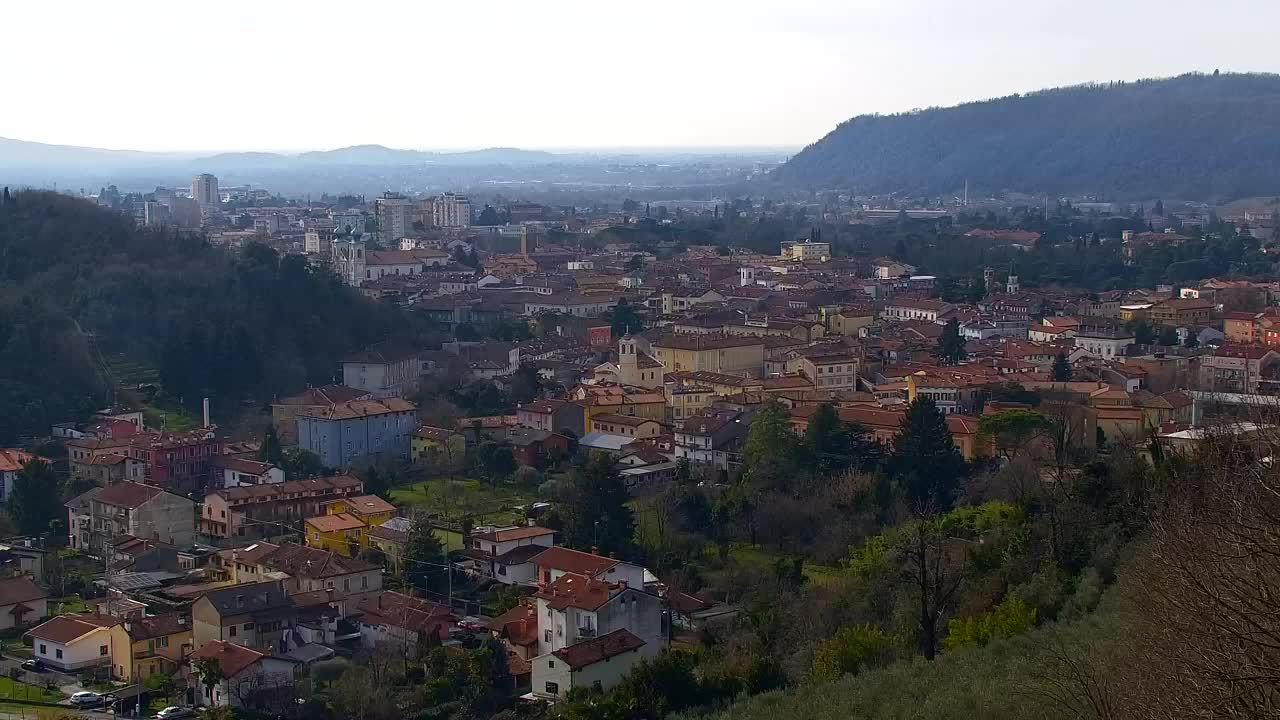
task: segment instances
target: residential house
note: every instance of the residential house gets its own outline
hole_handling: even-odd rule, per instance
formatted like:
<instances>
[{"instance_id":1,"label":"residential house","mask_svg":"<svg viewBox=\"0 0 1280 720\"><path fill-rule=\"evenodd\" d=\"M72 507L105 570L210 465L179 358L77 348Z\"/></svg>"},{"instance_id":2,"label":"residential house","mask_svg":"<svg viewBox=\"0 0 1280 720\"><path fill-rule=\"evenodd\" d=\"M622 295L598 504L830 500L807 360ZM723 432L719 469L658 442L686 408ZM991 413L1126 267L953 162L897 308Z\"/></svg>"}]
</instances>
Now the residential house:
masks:
<instances>
[{"instance_id":1,"label":"residential house","mask_svg":"<svg viewBox=\"0 0 1280 720\"><path fill-rule=\"evenodd\" d=\"M359 605L359 623L362 645L367 649L393 653L408 658L420 657L432 646L448 639L449 631L458 620L447 606L392 591L383 591L364 598Z\"/></svg>"},{"instance_id":2,"label":"residential house","mask_svg":"<svg viewBox=\"0 0 1280 720\"><path fill-rule=\"evenodd\" d=\"M1135 343L1135 337L1133 332L1118 324L1083 325L1077 328L1074 337L1075 347L1083 349L1094 357L1105 360L1122 357L1126 354L1127 348Z\"/></svg>"},{"instance_id":3,"label":"residential house","mask_svg":"<svg viewBox=\"0 0 1280 720\"><path fill-rule=\"evenodd\" d=\"M296 418L298 414L321 411L339 404L357 400L369 399L373 397L370 391L335 384L319 387L311 387L296 395L276 400L272 404L272 422L282 446L291 446L297 444L297 425Z\"/></svg>"},{"instance_id":4,"label":"residential house","mask_svg":"<svg viewBox=\"0 0 1280 720\"><path fill-rule=\"evenodd\" d=\"M938 300L905 298L892 300L887 302L881 314L882 318L893 320L924 320L930 322L937 322L939 317L953 309L953 305Z\"/></svg>"},{"instance_id":5,"label":"residential house","mask_svg":"<svg viewBox=\"0 0 1280 720\"><path fill-rule=\"evenodd\" d=\"M324 514L326 507L332 500L363 493L363 482L351 476L338 476L306 479L268 485L247 486L219 489L206 495L200 509L199 534L213 539L238 538L250 539L275 536L287 533L305 518Z\"/></svg>"},{"instance_id":6,"label":"residential house","mask_svg":"<svg viewBox=\"0 0 1280 720\"><path fill-rule=\"evenodd\" d=\"M876 279L885 280L893 279L912 274L917 270L916 266L886 258L879 258L872 265L873 274Z\"/></svg>"},{"instance_id":7,"label":"residential house","mask_svg":"<svg viewBox=\"0 0 1280 720\"><path fill-rule=\"evenodd\" d=\"M48 463L49 461L32 454L16 448L0 448L0 501L7 501L16 481L18 474L24 465L33 462L41 462Z\"/></svg>"},{"instance_id":8,"label":"residential house","mask_svg":"<svg viewBox=\"0 0 1280 720\"><path fill-rule=\"evenodd\" d=\"M196 505L191 500L155 486L127 481L121 481L107 487L94 488L66 503L69 515L69 534L71 547L87 552L98 553L111 546L114 538L126 535L160 542L179 547L189 547L195 540Z\"/></svg>"},{"instance_id":9,"label":"residential house","mask_svg":"<svg viewBox=\"0 0 1280 720\"><path fill-rule=\"evenodd\" d=\"M376 399L401 395L416 386L422 373L423 362L418 352L409 348L397 347L384 343L342 358L343 386L367 393ZM311 406L305 414L314 414L324 408ZM348 399L335 404L349 403L355 400Z\"/></svg>"},{"instance_id":10,"label":"residential house","mask_svg":"<svg viewBox=\"0 0 1280 720\"><path fill-rule=\"evenodd\" d=\"M764 375L764 341L759 337L704 334L670 334L652 341L651 345L657 358L663 365L666 372L704 370L720 373L759 376Z\"/></svg>"},{"instance_id":11,"label":"residential house","mask_svg":"<svg viewBox=\"0 0 1280 720\"><path fill-rule=\"evenodd\" d=\"M136 617L131 615L110 628L111 646L112 678L118 681L133 683L141 682L154 674L176 675L194 649L193 631L190 620L184 613L171 612L158 615Z\"/></svg>"},{"instance_id":12,"label":"residential house","mask_svg":"<svg viewBox=\"0 0 1280 720\"><path fill-rule=\"evenodd\" d=\"M838 390L857 389L860 358L850 354L804 356L798 360L798 371L811 381L816 390Z\"/></svg>"},{"instance_id":13,"label":"residential house","mask_svg":"<svg viewBox=\"0 0 1280 720\"><path fill-rule=\"evenodd\" d=\"M446 470L459 468L465 460L466 450L465 436L451 429L422 425L414 432L411 439L410 459L416 465L425 466L432 470Z\"/></svg>"},{"instance_id":14,"label":"residential house","mask_svg":"<svg viewBox=\"0 0 1280 720\"><path fill-rule=\"evenodd\" d=\"M597 692L606 692L616 686L640 662L657 654L657 650L626 629L620 629L535 658L532 662L532 688L535 696L553 699L564 699L575 687Z\"/></svg>"},{"instance_id":15,"label":"residential house","mask_svg":"<svg viewBox=\"0 0 1280 720\"><path fill-rule=\"evenodd\" d=\"M554 546L543 551L529 560L537 567L537 581L541 586L550 585L567 573L577 574L612 583L624 583L635 588L643 588L645 572L643 567L611 557L606 557L594 552L583 552L560 546Z\"/></svg>"},{"instance_id":16,"label":"residential house","mask_svg":"<svg viewBox=\"0 0 1280 720\"><path fill-rule=\"evenodd\" d=\"M1280 353L1270 347L1253 345L1223 344L1211 354L1200 357L1200 389L1214 392L1257 393L1264 387L1274 387L1280 370Z\"/></svg>"},{"instance_id":17,"label":"residential house","mask_svg":"<svg viewBox=\"0 0 1280 720\"><path fill-rule=\"evenodd\" d=\"M556 399L541 399L520 405L517 409L517 422L521 426L563 434L567 431L574 437L580 437L586 432L583 406L566 400Z\"/></svg>"},{"instance_id":18,"label":"residential house","mask_svg":"<svg viewBox=\"0 0 1280 720\"><path fill-rule=\"evenodd\" d=\"M541 468L546 464L549 455L557 454L562 458L570 456L571 444L570 439L562 435L546 431L527 428L512 428L507 435L507 439L510 444L514 458L518 464Z\"/></svg>"},{"instance_id":19,"label":"residential house","mask_svg":"<svg viewBox=\"0 0 1280 720\"><path fill-rule=\"evenodd\" d=\"M298 446L317 455L326 467L346 468L357 462L408 460L410 456L410 438L417 427L416 406L412 403L393 396L377 400L359 400L343 403L321 410L310 410L299 413L296 419L298 430Z\"/></svg>"},{"instance_id":20,"label":"residential house","mask_svg":"<svg viewBox=\"0 0 1280 720\"><path fill-rule=\"evenodd\" d=\"M617 306L619 296L608 294L583 295L576 293L554 293L550 295L534 295L524 302L524 315L531 315L551 311L577 317L598 317Z\"/></svg>"},{"instance_id":21,"label":"residential house","mask_svg":"<svg viewBox=\"0 0 1280 720\"><path fill-rule=\"evenodd\" d=\"M342 602L347 612L353 612L363 598L382 589L382 569L364 560L296 544L286 544L255 557L252 572L242 579L238 574L232 577L241 582L270 577L283 580L283 589L288 596L308 592L329 591L331 602ZM237 565L249 565L248 557L235 559Z\"/></svg>"},{"instance_id":22,"label":"residential house","mask_svg":"<svg viewBox=\"0 0 1280 720\"><path fill-rule=\"evenodd\" d=\"M308 546L352 557L370 546L368 534L370 528L379 526L389 520L395 512L395 507L376 496L358 496L337 499L327 505L325 515L306 518L304 522L305 540Z\"/></svg>"},{"instance_id":23,"label":"residential house","mask_svg":"<svg viewBox=\"0 0 1280 720\"><path fill-rule=\"evenodd\" d=\"M48 617L47 600L50 594L47 590L34 582L32 578L24 575L0 579L0 631L24 627L43 620Z\"/></svg>"},{"instance_id":24,"label":"residential house","mask_svg":"<svg viewBox=\"0 0 1280 720\"><path fill-rule=\"evenodd\" d=\"M1165 326L1181 327L1186 326L1201 327L1210 323L1215 306L1213 302L1196 298L1171 298L1152 305L1148 310L1148 315L1153 325L1158 327Z\"/></svg>"},{"instance_id":25,"label":"residential house","mask_svg":"<svg viewBox=\"0 0 1280 720\"><path fill-rule=\"evenodd\" d=\"M471 570L482 577L492 579L507 585L527 585L536 583L537 568L531 559L554 545L554 530L531 525L524 526L496 528L471 534L466 553L471 560Z\"/></svg>"},{"instance_id":26,"label":"residential house","mask_svg":"<svg viewBox=\"0 0 1280 720\"><path fill-rule=\"evenodd\" d=\"M552 582L541 586L535 596L538 608L539 630L539 656L624 628L651 646L648 651L656 655L662 645L661 599L643 590L643 585L636 586L624 580L616 581L599 580L585 574L566 572Z\"/></svg>"},{"instance_id":27,"label":"residential house","mask_svg":"<svg viewBox=\"0 0 1280 720\"><path fill-rule=\"evenodd\" d=\"M84 479L103 486L126 480L137 482L144 482L147 466L145 462L125 454L101 453L70 461L70 470L73 477ZM3 488L7 490L11 485L6 481Z\"/></svg>"},{"instance_id":28,"label":"residential house","mask_svg":"<svg viewBox=\"0 0 1280 720\"><path fill-rule=\"evenodd\" d=\"M507 664L511 675L517 678L517 685L525 685L530 681L531 669L531 661L537 656L538 638L538 618L536 602L529 598L522 598L517 605L490 621L488 627L493 636L502 643L507 652Z\"/></svg>"},{"instance_id":29,"label":"residential house","mask_svg":"<svg viewBox=\"0 0 1280 720\"><path fill-rule=\"evenodd\" d=\"M1261 322L1265 315L1260 312L1246 312L1234 311L1223 313L1223 332L1226 340L1233 343L1249 345L1262 340L1261 333Z\"/></svg>"},{"instance_id":30,"label":"residential house","mask_svg":"<svg viewBox=\"0 0 1280 720\"><path fill-rule=\"evenodd\" d=\"M84 613L59 615L31 629L27 634L32 640L32 657L60 671L71 672L96 668L107 668L111 663L111 628L120 622L119 618L95 614Z\"/></svg>"},{"instance_id":31,"label":"residential house","mask_svg":"<svg viewBox=\"0 0 1280 720\"><path fill-rule=\"evenodd\" d=\"M662 423L652 419L611 413L600 413L592 415L589 432L601 432L639 438L646 438L655 437L663 433L665 429Z\"/></svg>"},{"instance_id":32,"label":"residential house","mask_svg":"<svg viewBox=\"0 0 1280 720\"><path fill-rule=\"evenodd\" d=\"M213 459L212 463L217 480L212 487L228 488L242 486L275 484L285 482L284 470L272 464L227 455L223 455Z\"/></svg>"},{"instance_id":33,"label":"residential house","mask_svg":"<svg viewBox=\"0 0 1280 720\"><path fill-rule=\"evenodd\" d=\"M203 660L212 659L219 667L221 680L209 686L194 672L189 676L197 706L207 707L258 708L264 705L280 706L285 702L293 702L295 694L294 685L296 661L264 653L236 643L217 640L202 643L190 657L193 669Z\"/></svg>"},{"instance_id":34,"label":"residential house","mask_svg":"<svg viewBox=\"0 0 1280 720\"><path fill-rule=\"evenodd\" d=\"M739 443L746 435L750 420L744 413L725 410L689 417L673 432L676 459L686 459L691 463L707 465L727 469L730 454L736 451Z\"/></svg>"},{"instance_id":35,"label":"residential house","mask_svg":"<svg viewBox=\"0 0 1280 720\"><path fill-rule=\"evenodd\" d=\"M198 649L212 641L221 641L277 653L286 653L289 648L284 636L296 623L296 608L284 589L283 580L269 580L260 582L219 587L208 591L193 604L191 610L194 643Z\"/></svg>"},{"instance_id":36,"label":"residential house","mask_svg":"<svg viewBox=\"0 0 1280 720\"><path fill-rule=\"evenodd\" d=\"M209 428L202 428L193 431L152 434L140 434L130 438L129 456L146 464L146 478L148 482L183 494L206 488L212 477L212 460L223 454L223 445Z\"/></svg>"}]
</instances>

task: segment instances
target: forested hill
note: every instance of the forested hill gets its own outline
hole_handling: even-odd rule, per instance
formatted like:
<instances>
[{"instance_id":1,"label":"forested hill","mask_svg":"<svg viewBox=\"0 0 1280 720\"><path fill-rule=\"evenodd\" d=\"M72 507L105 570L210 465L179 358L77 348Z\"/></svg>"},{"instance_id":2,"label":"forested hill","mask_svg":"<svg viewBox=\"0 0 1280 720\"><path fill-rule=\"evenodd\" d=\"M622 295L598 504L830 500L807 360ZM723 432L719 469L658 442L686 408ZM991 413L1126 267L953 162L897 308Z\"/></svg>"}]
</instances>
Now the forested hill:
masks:
<instances>
[{"instance_id":1,"label":"forested hill","mask_svg":"<svg viewBox=\"0 0 1280 720\"><path fill-rule=\"evenodd\" d=\"M0 207L0 414L0 446L13 443L21 435L47 434L51 422L78 419L108 401L112 374L106 357L119 357L156 370L165 391L194 409L207 394L224 417L247 402L262 402L312 383L332 382L341 355L382 339L419 340L410 319L399 311L364 299L326 272L313 271L300 256L279 257L269 247L254 244L235 256L196 237L136 228L129 218L78 199L46 192L20 192Z\"/></svg>"},{"instance_id":2,"label":"forested hill","mask_svg":"<svg viewBox=\"0 0 1280 720\"><path fill-rule=\"evenodd\" d=\"M1113 194L1127 199L1158 198L1208 199L1280 194L1280 75L1264 74L1189 75L1167 79L1062 88L906 114L852 117L772 173L775 181L799 187L839 187L866 193L897 192L958 195L968 179L971 193L1007 190L1032 192Z\"/></svg>"}]
</instances>

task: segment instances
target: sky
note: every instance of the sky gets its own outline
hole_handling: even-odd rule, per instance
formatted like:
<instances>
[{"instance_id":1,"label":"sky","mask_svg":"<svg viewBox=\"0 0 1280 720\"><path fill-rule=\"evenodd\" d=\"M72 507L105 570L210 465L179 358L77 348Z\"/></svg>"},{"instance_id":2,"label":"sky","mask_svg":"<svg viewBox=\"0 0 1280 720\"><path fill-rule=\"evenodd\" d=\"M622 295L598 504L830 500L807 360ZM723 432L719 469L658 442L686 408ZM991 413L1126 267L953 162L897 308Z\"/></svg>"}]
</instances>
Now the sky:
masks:
<instances>
[{"instance_id":1,"label":"sky","mask_svg":"<svg viewBox=\"0 0 1280 720\"><path fill-rule=\"evenodd\" d=\"M855 114L896 112L1076 83L1174 75L1189 71L1280 71L1274 28L1280 23L1280 3L1273 0L1108 0L790 0L771 2L756 0L422 0L350 2L272 0L187 2L46 0L6 3L0 18L0 59L5 69L0 138L122 149L207 151L327 149L368 142L401 148L460 149L501 146L550 149L748 146L801 147Z\"/></svg>"}]
</instances>

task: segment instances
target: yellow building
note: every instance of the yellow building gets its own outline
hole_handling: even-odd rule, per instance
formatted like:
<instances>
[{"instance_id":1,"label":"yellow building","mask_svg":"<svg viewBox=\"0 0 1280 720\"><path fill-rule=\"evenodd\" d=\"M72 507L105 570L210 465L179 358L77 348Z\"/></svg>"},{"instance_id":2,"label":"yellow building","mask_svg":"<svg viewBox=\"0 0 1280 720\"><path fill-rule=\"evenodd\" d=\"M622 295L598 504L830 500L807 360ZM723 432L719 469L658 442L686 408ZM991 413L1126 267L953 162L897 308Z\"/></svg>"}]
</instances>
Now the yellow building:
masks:
<instances>
[{"instance_id":1,"label":"yellow building","mask_svg":"<svg viewBox=\"0 0 1280 720\"><path fill-rule=\"evenodd\" d=\"M308 518L304 521L307 545L349 556L369 547L369 529L383 524L395 514L395 507L381 498L371 495L335 499L325 505L325 516Z\"/></svg>"},{"instance_id":2,"label":"yellow building","mask_svg":"<svg viewBox=\"0 0 1280 720\"><path fill-rule=\"evenodd\" d=\"M347 513L338 513L304 519L304 526L306 545L316 548L330 551L347 556L355 556L359 551L368 547L368 527L360 518Z\"/></svg>"},{"instance_id":3,"label":"yellow building","mask_svg":"<svg viewBox=\"0 0 1280 720\"><path fill-rule=\"evenodd\" d=\"M110 629L111 636L112 674L113 679L125 682L139 682L152 675L159 674L174 674L193 650L193 634L190 619L181 613L175 612L146 617L129 617Z\"/></svg>"},{"instance_id":4,"label":"yellow building","mask_svg":"<svg viewBox=\"0 0 1280 720\"><path fill-rule=\"evenodd\" d=\"M620 386L579 386L573 393L576 402L583 407L584 427L586 432L590 432L593 416L610 414L649 419L661 422L666 419L666 397L661 391L641 392L630 392Z\"/></svg>"},{"instance_id":5,"label":"yellow building","mask_svg":"<svg viewBox=\"0 0 1280 720\"><path fill-rule=\"evenodd\" d=\"M465 438L461 433L443 428L422 425L411 437L411 459L414 464L438 466L448 469L460 467L465 459Z\"/></svg>"},{"instance_id":6,"label":"yellow building","mask_svg":"<svg viewBox=\"0 0 1280 720\"><path fill-rule=\"evenodd\" d=\"M707 371L727 374L759 376L764 375L764 340L753 336L735 336L704 334L671 334L651 342L654 355L663 365L666 372L689 371Z\"/></svg>"},{"instance_id":7,"label":"yellow building","mask_svg":"<svg viewBox=\"0 0 1280 720\"><path fill-rule=\"evenodd\" d=\"M690 417L701 414L719 396L712 388L701 386L668 386L667 395L670 412L670 421L682 421Z\"/></svg>"}]
</instances>

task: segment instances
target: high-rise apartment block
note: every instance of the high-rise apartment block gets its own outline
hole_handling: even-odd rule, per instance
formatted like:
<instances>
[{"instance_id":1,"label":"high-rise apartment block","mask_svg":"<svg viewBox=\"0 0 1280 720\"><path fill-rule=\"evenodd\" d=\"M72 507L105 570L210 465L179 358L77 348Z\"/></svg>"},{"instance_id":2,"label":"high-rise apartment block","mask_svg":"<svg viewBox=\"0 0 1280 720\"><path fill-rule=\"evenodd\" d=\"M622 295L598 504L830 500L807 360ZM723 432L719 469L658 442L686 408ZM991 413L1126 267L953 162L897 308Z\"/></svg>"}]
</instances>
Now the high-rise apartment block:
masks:
<instances>
[{"instance_id":1,"label":"high-rise apartment block","mask_svg":"<svg viewBox=\"0 0 1280 720\"><path fill-rule=\"evenodd\" d=\"M431 224L436 227L469 227L472 223L472 207L470 202L465 196L453 193L445 193L429 201Z\"/></svg>"},{"instance_id":2,"label":"high-rise apartment block","mask_svg":"<svg viewBox=\"0 0 1280 720\"><path fill-rule=\"evenodd\" d=\"M214 175L205 173L194 177L192 183L192 197L203 211L209 208L216 209L220 204L220 194L218 180Z\"/></svg>"},{"instance_id":3,"label":"high-rise apartment block","mask_svg":"<svg viewBox=\"0 0 1280 720\"><path fill-rule=\"evenodd\" d=\"M393 247L397 246L399 239L409 234L412 229L412 203L399 193L385 192L375 200L376 235L379 243L385 247Z\"/></svg>"}]
</instances>

